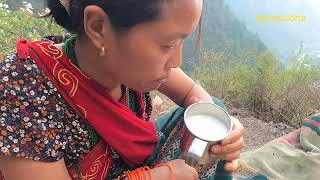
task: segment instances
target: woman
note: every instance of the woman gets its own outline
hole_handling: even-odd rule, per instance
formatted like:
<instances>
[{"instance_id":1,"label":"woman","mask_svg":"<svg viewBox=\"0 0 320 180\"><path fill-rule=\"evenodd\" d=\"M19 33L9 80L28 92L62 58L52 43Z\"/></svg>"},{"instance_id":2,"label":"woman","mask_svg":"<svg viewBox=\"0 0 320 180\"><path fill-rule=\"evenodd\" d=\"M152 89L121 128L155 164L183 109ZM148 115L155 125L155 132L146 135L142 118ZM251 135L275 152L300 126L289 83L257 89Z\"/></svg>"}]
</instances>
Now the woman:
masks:
<instances>
[{"instance_id":1,"label":"woman","mask_svg":"<svg viewBox=\"0 0 320 180\"><path fill-rule=\"evenodd\" d=\"M1 105L0 168L4 177L8 179L108 179L116 178L127 170L131 170L131 175L135 173L145 174L147 179L195 179L207 179L213 177L216 164L207 167L199 174L182 160L177 159L181 152L177 145L179 141L179 133L182 127L182 108L175 109L170 114L155 121L148 121L151 111L151 101L148 93L141 93L157 90L166 95L179 105L185 108L198 101L219 102L200 87L180 69L183 40L195 30L200 20L203 0L73 0L68 1L48 0L47 3L53 17L62 27L76 35L68 39L62 46L43 41L29 42L21 38L17 44L17 53L8 56L1 61ZM242 137L244 130L242 125L236 120L234 131L219 145L213 146L211 150L217 157L228 161L223 167L227 170L237 170L236 161L244 145ZM135 169L147 165L154 168L150 170ZM168 162L156 167L160 162ZM123 179L130 179L129 174Z\"/></svg>"}]
</instances>

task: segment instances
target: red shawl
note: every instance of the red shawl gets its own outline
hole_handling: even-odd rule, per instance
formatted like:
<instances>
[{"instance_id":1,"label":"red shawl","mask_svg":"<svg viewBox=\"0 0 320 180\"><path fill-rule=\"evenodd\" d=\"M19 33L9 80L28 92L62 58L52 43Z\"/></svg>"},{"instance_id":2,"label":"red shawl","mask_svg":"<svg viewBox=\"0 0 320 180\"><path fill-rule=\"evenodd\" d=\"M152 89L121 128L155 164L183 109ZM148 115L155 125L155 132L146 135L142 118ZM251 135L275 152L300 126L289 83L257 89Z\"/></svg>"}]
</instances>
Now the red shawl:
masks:
<instances>
[{"instance_id":1,"label":"red shawl","mask_svg":"<svg viewBox=\"0 0 320 180\"><path fill-rule=\"evenodd\" d=\"M83 118L99 135L104 142L109 145L121 156L123 160L131 166L136 166L144 162L152 152L158 140L154 123L146 121L142 118L137 117L128 107L112 98L105 90L102 86L82 73L77 67L72 64L70 59L51 43L42 41L28 42L24 39L19 39L17 43L17 50L19 58L23 58L30 56L58 90L65 100L81 118Z\"/></svg>"}]
</instances>

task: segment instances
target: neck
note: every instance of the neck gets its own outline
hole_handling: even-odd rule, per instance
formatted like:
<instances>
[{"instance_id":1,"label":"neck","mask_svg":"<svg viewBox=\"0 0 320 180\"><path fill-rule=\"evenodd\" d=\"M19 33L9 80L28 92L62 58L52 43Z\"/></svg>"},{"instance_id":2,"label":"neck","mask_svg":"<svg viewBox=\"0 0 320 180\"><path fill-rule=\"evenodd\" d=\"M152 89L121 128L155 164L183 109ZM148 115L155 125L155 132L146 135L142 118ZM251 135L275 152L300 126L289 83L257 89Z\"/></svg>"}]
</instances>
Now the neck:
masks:
<instances>
[{"instance_id":1,"label":"neck","mask_svg":"<svg viewBox=\"0 0 320 180\"><path fill-rule=\"evenodd\" d=\"M106 65L102 62L106 61L106 59L104 59L97 54L99 54L99 50L95 49L93 45L89 42L89 40L84 37L79 37L75 44L75 51L78 62L79 65L81 70L90 77L96 81L106 89L106 90L114 99L119 100L121 97L121 83L112 77L112 74L106 71L104 67Z\"/></svg>"}]
</instances>

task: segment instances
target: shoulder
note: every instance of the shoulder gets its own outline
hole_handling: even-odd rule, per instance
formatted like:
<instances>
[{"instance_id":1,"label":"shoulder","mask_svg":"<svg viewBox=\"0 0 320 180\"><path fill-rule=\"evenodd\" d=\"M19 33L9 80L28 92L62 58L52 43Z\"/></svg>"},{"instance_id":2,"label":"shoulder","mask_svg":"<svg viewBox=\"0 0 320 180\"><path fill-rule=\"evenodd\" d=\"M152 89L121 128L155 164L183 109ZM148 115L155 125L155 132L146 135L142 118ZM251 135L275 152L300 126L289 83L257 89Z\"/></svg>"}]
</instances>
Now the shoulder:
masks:
<instances>
[{"instance_id":1,"label":"shoulder","mask_svg":"<svg viewBox=\"0 0 320 180\"><path fill-rule=\"evenodd\" d=\"M57 91L52 84L48 79L42 72L38 67L34 60L28 56L24 58L19 58L16 53L12 53L0 61L0 82L1 86L0 91L2 91L3 95L2 99L7 99L11 97L16 99L19 95L37 99L38 94L44 94L49 95L53 93L53 91Z\"/></svg>"},{"instance_id":2,"label":"shoulder","mask_svg":"<svg viewBox=\"0 0 320 180\"><path fill-rule=\"evenodd\" d=\"M63 154L62 150L65 145L66 139L63 139L63 123L60 119L65 115L59 108L59 96L52 84L37 66L35 62L30 57L20 58L14 53L7 56L0 61L0 94L3 94L0 98L0 149L0 155L10 155L28 158L36 160L55 161L61 159Z\"/></svg>"}]
</instances>

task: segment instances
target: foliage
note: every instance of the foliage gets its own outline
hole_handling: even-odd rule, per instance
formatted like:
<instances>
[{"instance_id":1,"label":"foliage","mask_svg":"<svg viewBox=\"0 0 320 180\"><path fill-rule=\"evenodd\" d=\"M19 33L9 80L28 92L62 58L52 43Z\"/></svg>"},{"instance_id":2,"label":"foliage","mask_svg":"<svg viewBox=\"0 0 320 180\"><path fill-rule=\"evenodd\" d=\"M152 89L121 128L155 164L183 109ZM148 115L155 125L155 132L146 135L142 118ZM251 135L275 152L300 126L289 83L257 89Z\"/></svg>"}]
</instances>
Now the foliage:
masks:
<instances>
[{"instance_id":1,"label":"foliage","mask_svg":"<svg viewBox=\"0 0 320 180\"><path fill-rule=\"evenodd\" d=\"M36 13L44 11L44 0L27 0L29 1L23 0L2 0L3 5L4 4L7 4L11 10L15 11L20 9L20 7L24 9L29 2L31 6L32 4L32 8L33 12L37 12Z\"/></svg>"},{"instance_id":2,"label":"foliage","mask_svg":"<svg viewBox=\"0 0 320 180\"><path fill-rule=\"evenodd\" d=\"M230 59L230 53L226 51L225 52L203 51L199 62L194 66L194 70L192 74L193 78L198 80L210 93L223 99L228 103L241 108L246 108L254 112L261 118L271 121L284 121L296 126L300 125L304 117L312 114L320 109L320 71L319 66L306 66L303 64L300 66L293 66L289 68L282 68L275 57L269 52L258 52L254 51L242 53L242 56L232 58L240 58L232 63L228 63L228 59Z\"/></svg>"},{"instance_id":3,"label":"foliage","mask_svg":"<svg viewBox=\"0 0 320 180\"><path fill-rule=\"evenodd\" d=\"M46 18L40 18L32 17L27 7L22 9L23 10L11 11L4 3L0 3L0 47L1 47L0 51L0 55L4 55L14 50L15 48L15 42L17 38L22 37L27 39L31 41L34 40L38 40L42 37L46 35L53 34L60 34L64 32L60 27L53 23L52 23L50 19Z\"/></svg>"}]
</instances>

